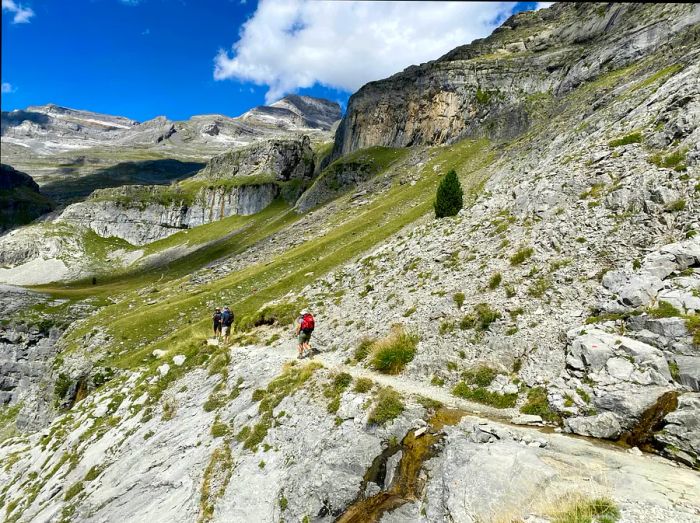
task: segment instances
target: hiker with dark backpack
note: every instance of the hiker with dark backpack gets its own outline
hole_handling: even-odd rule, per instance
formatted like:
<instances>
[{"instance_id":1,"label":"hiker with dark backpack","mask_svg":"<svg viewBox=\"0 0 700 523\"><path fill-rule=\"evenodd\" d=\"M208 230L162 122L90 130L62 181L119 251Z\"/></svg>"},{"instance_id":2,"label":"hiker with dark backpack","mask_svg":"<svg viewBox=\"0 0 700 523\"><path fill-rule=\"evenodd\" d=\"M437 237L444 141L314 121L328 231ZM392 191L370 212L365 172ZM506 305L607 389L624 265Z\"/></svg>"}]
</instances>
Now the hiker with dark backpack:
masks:
<instances>
[{"instance_id":1,"label":"hiker with dark backpack","mask_svg":"<svg viewBox=\"0 0 700 523\"><path fill-rule=\"evenodd\" d=\"M222 322L222 318L221 309L218 307L216 307L214 314L212 318L213 322L214 338L218 340L221 336Z\"/></svg>"},{"instance_id":2,"label":"hiker with dark backpack","mask_svg":"<svg viewBox=\"0 0 700 523\"><path fill-rule=\"evenodd\" d=\"M234 319L234 315L227 305L221 315L222 333L224 338L224 342L226 345L229 343L229 339L230 333Z\"/></svg>"},{"instance_id":3,"label":"hiker with dark backpack","mask_svg":"<svg viewBox=\"0 0 700 523\"><path fill-rule=\"evenodd\" d=\"M311 353L312 349L310 345L310 341L311 335L315 327L315 321L313 315L307 310L302 310L300 315L297 321L296 334L298 338L298 358L301 359L304 357L304 351L307 350Z\"/></svg>"}]
</instances>

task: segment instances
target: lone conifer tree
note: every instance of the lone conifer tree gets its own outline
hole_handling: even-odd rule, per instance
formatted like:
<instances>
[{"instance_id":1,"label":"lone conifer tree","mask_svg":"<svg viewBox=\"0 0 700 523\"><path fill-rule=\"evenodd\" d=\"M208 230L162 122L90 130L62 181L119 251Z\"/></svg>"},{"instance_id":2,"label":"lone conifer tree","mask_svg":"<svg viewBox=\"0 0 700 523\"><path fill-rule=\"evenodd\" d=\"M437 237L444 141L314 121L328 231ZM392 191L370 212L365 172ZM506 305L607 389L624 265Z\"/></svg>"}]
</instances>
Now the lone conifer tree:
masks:
<instances>
[{"instance_id":1,"label":"lone conifer tree","mask_svg":"<svg viewBox=\"0 0 700 523\"><path fill-rule=\"evenodd\" d=\"M440 218L448 216L456 216L463 205L463 191L456 173L452 168L441 181L437 189L436 200L434 204L436 218Z\"/></svg>"}]
</instances>

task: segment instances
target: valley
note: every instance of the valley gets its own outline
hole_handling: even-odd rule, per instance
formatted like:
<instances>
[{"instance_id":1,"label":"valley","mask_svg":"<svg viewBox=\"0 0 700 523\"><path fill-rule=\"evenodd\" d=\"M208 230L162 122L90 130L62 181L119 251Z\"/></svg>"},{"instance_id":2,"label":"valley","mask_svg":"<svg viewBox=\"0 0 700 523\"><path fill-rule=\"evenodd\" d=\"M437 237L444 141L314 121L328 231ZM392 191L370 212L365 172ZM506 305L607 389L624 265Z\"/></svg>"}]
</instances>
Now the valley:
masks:
<instances>
[{"instance_id":1,"label":"valley","mask_svg":"<svg viewBox=\"0 0 700 523\"><path fill-rule=\"evenodd\" d=\"M519 12L488 37L364 87L351 97L344 115L334 102L293 95L235 118L209 115L175 123L163 118L144 122L46 105L3 114L3 162L32 177L56 209L27 225L12 224L0 237L0 460L0 509L7 521L284 521L695 522L700 518L700 183L700 8L691 4L558 4L544 10ZM454 217L434 218L437 185L453 169L464 191L463 208ZM321 352L308 360L297 360L292 324L302 309L312 310L317 326L311 341ZM212 339L211 312L224 304L236 313L231 346Z\"/></svg>"}]
</instances>

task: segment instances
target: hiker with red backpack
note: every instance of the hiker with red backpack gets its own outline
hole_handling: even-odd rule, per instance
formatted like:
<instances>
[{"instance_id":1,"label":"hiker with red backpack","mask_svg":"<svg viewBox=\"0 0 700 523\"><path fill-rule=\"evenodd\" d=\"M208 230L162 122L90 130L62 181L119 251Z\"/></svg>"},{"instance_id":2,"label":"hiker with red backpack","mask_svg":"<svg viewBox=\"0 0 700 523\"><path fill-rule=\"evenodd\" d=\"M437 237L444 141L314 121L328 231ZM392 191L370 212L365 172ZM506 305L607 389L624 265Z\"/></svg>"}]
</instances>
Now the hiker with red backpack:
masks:
<instances>
[{"instance_id":1,"label":"hiker with red backpack","mask_svg":"<svg viewBox=\"0 0 700 523\"><path fill-rule=\"evenodd\" d=\"M301 311L301 313L297 321L296 332L298 339L298 359L302 359L304 356L304 351L307 350L312 354L313 350L310 345L310 341L311 335L315 327L315 321L313 315L306 309Z\"/></svg>"}]
</instances>

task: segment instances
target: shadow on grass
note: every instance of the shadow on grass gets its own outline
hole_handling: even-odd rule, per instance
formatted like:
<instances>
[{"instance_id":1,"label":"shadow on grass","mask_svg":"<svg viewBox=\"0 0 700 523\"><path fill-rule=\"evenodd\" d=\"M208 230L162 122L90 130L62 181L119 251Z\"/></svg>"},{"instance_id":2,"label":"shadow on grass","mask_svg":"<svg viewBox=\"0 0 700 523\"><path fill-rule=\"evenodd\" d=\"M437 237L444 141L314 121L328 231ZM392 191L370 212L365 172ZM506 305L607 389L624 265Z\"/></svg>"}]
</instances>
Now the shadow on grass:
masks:
<instances>
[{"instance_id":1,"label":"shadow on grass","mask_svg":"<svg viewBox=\"0 0 700 523\"><path fill-rule=\"evenodd\" d=\"M95 172L80 177L77 169L64 169L65 176L41 186L42 193L59 202L68 203L83 199L96 189L115 187L137 184L148 185L163 185L189 177L204 167L205 163L197 162L184 162L173 159L159 159L155 160L135 161L122 162L112 166L96 170Z\"/></svg>"}]
</instances>

